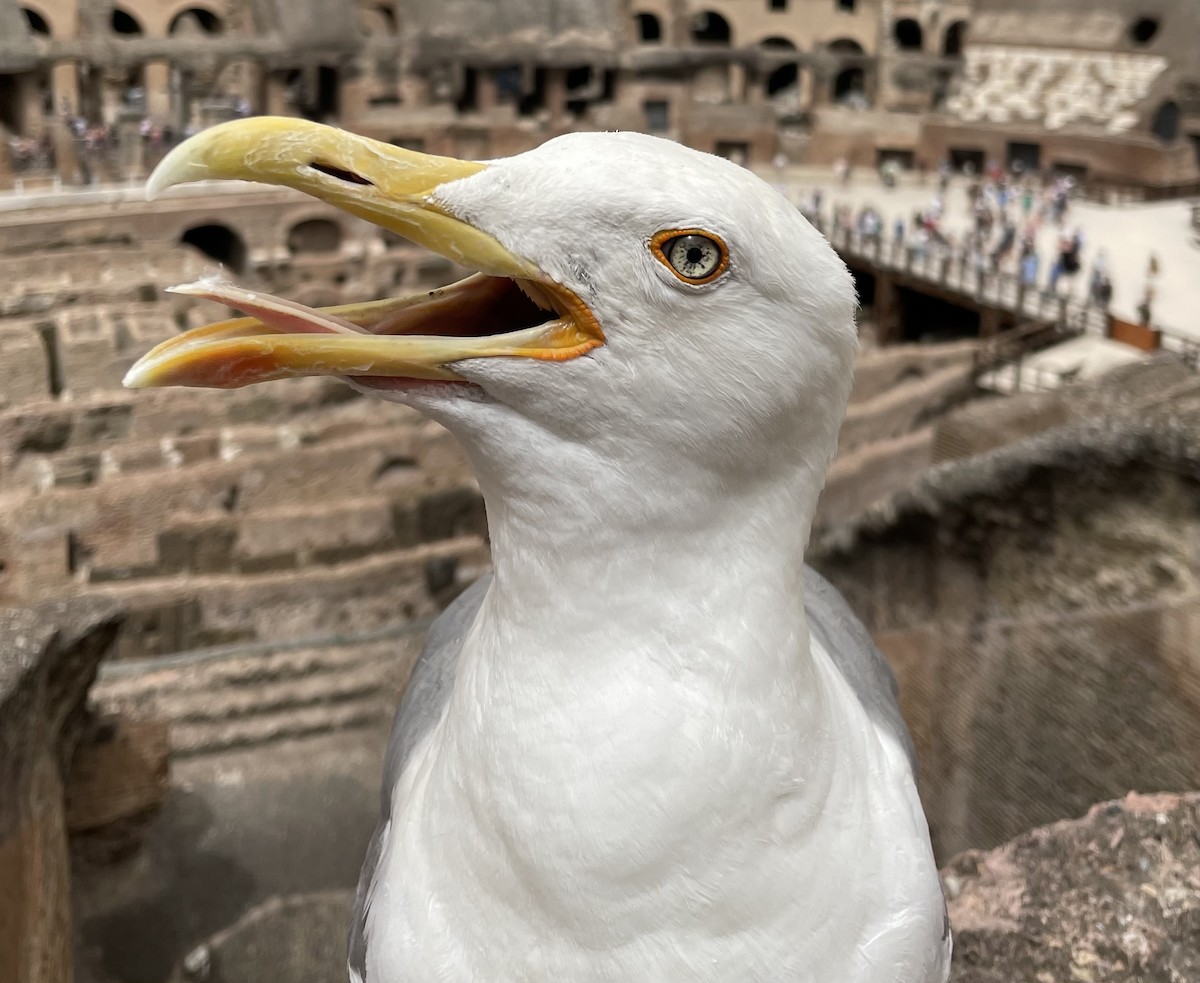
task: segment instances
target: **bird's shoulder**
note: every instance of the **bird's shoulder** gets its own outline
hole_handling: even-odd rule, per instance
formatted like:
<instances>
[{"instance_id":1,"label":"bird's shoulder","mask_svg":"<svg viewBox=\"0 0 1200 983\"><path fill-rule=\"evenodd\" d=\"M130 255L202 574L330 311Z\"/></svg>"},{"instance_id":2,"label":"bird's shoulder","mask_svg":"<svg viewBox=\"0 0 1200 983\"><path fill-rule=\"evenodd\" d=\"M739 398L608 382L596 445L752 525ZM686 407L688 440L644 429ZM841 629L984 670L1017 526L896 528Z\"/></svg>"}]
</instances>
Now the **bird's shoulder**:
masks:
<instances>
[{"instance_id":1,"label":"bird's shoulder","mask_svg":"<svg viewBox=\"0 0 1200 983\"><path fill-rule=\"evenodd\" d=\"M848 683L875 726L894 739L905 752L915 773L916 755L911 736L900 709L898 685L891 668L866 629L837 588L812 568L805 565L805 611L811 638L827 652L831 661Z\"/></svg>"}]
</instances>

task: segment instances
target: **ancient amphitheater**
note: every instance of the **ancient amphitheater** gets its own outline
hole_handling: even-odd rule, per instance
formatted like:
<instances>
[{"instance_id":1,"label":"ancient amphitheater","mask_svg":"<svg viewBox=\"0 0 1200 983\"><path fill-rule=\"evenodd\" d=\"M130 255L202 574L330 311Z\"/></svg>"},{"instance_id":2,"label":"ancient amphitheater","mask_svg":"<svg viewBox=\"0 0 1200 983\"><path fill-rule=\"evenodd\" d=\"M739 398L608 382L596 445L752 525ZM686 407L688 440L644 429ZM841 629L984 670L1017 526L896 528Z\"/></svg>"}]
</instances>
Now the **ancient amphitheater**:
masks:
<instances>
[{"instance_id":1,"label":"ancient amphitheater","mask_svg":"<svg viewBox=\"0 0 1200 983\"><path fill-rule=\"evenodd\" d=\"M224 118L240 96L257 109L342 118L382 139L468 156L513 151L570 128L607 125L655 129L763 167L779 152L796 162L915 160L917 152L1000 156L1037 138L1041 154L1089 170L1098 187L1140 174L1138 194L1168 193L1200 177L1189 143L1196 71L1169 31L1138 41L1143 12L1124 2L1093 6L1079 33L1036 3L990 4L715 0L702 8L673 0L596 7L562 3L562 29L550 39L525 31L537 5L508 3L489 43L462 12L439 21L435 4L360 4L365 34L314 1L299 18L270 3L0 2L0 125L57 149L53 160L1 160L0 212L0 656L0 802L0 982L237 983L339 979L348 897L375 818L382 739L429 620L490 563L483 503L457 446L438 426L323 379L228 391L123 391L121 375L149 346L220 312L164 288L221 268L246 282L317 306L435 286L458 275L452 265L297 194L246 186L180 188L151 206L137 181L161 146L129 135L143 117L177 126ZM1124 796L1200 789L1200 381L1193 354L1165 349L1101 377L1001 397L978 384L1028 338L978 292L979 329L949 343L913 345L899 321L859 358L852 402L820 511L810 559L844 591L896 668L922 763L921 784L959 940L956 981L1200 979L1200 883L1195 880L1200 804L1194 796ZM1041 107L1023 121L1011 95L989 100L1004 66L1028 54L1034 29L1054 51L1040 60L1046 105L1075 107L1051 128ZM103 115L128 139L89 150L45 101ZM1060 71L1064 51L1119 47L1130 65L1091 64L1100 88ZM1121 95L1118 131L1097 139L1094 101Z\"/></svg>"}]
</instances>

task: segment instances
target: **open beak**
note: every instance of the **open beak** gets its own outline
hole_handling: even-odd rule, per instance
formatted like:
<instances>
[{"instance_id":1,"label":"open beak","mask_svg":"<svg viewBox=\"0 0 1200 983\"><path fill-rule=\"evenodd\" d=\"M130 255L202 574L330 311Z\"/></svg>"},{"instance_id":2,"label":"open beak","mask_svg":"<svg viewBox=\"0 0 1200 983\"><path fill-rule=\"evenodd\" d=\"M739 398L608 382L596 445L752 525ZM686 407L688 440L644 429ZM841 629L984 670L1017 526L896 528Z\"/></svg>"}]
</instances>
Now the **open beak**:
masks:
<instances>
[{"instance_id":1,"label":"open beak","mask_svg":"<svg viewBox=\"0 0 1200 983\"><path fill-rule=\"evenodd\" d=\"M148 180L150 197L180 183L217 179L241 179L296 188L480 272L450 286L418 296L315 309L215 279L173 289L219 302L250 315L188 331L154 348L131 368L124 381L129 388L184 386L234 388L272 379L311 375L353 376L384 388L391 379L463 380L451 367L463 359L504 356L560 361L577 357L604 343L603 335L591 311L576 294L553 281L532 262L509 251L489 234L448 213L434 200L439 187L483 172L489 165L417 153L325 126L297 119L261 117L224 123L194 136L169 153Z\"/></svg>"}]
</instances>

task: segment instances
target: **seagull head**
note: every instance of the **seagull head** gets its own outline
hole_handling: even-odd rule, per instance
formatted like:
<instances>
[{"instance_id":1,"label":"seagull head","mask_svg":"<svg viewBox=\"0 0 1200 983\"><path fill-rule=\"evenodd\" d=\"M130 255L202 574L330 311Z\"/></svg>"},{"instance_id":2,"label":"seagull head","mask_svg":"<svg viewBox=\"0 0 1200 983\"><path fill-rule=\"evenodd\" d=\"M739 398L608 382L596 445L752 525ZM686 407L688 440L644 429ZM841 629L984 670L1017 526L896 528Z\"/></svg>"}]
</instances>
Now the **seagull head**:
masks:
<instances>
[{"instance_id":1,"label":"seagull head","mask_svg":"<svg viewBox=\"0 0 1200 983\"><path fill-rule=\"evenodd\" d=\"M571 472L577 485L598 475L660 485L663 494L688 486L762 481L802 464L824 475L848 396L857 341L853 279L829 245L785 198L742 166L662 139L635 133L573 133L514 157L483 163L424 155L321 125L293 119L252 118L211 128L172 150L149 180L150 193L197 180L242 179L295 188L416 242L476 272L452 286L413 297L316 310L216 281L181 288L250 315L190 331L155 348L130 370L126 385L236 387L289 376L336 375L372 394L412 405L448 426L463 442L484 482L490 473L521 483Z\"/></svg>"}]
</instances>

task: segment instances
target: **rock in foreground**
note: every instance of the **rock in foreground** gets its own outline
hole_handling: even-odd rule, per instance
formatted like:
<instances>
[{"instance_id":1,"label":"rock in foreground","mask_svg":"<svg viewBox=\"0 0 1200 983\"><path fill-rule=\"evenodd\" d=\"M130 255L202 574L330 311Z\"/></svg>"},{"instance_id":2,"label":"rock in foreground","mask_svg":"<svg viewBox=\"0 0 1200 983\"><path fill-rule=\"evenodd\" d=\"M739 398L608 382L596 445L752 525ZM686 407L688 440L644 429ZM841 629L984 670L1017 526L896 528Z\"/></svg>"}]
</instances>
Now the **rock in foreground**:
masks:
<instances>
[{"instance_id":1,"label":"rock in foreground","mask_svg":"<svg viewBox=\"0 0 1200 983\"><path fill-rule=\"evenodd\" d=\"M1040 828L990 852L969 851L953 859L943 873L955 935L953 983L1066 983L1096 981L1107 983L1182 983L1200 980L1200 794L1143 796L1132 793L1123 800L1096 805L1085 817Z\"/></svg>"}]
</instances>

